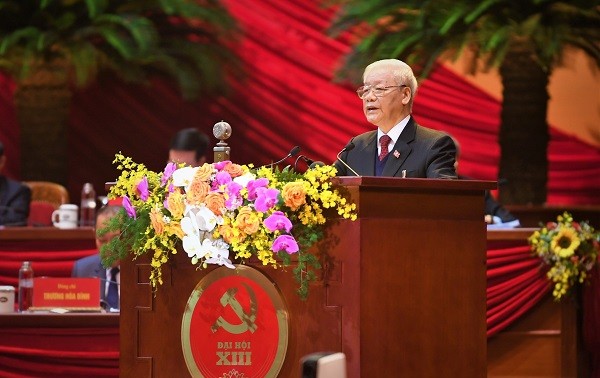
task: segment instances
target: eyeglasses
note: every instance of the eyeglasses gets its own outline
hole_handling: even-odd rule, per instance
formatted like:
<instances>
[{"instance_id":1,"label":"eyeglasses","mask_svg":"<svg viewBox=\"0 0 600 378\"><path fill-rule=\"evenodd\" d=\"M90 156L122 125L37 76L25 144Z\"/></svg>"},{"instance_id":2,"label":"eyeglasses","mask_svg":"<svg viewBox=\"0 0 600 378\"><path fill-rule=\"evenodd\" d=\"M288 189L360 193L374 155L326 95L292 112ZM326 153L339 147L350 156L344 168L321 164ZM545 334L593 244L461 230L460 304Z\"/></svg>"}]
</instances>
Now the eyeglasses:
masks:
<instances>
[{"instance_id":1,"label":"eyeglasses","mask_svg":"<svg viewBox=\"0 0 600 378\"><path fill-rule=\"evenodd\" d=\"M364 99L372 89L374 95L379 98L384 96L388 93L387 89L392 88L396 88L407 87L406 85L384 86L378 86L374 87L370 85L366 85L368 86L363 86L359 87L356 91L357 94L360 99Z\"/></svg>"}]
</instances>

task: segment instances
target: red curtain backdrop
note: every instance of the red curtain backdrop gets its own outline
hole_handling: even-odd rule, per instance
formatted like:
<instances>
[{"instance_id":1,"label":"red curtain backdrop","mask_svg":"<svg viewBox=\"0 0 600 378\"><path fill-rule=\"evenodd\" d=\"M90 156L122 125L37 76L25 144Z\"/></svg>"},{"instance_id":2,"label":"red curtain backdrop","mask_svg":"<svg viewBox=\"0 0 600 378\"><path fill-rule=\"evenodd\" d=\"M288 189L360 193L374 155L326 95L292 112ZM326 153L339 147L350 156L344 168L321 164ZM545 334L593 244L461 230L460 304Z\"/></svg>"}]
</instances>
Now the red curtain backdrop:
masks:
<instances>
[{"instance_id":1,"label":"red curtain backdrop","mask_svg":"<svg viewBox=\"0 0 600 378\"><path fill-rule=\"evenodd\" d=\"M350 45L346 39L332 40L323 33L330 21L331 12L319 7L319 1L236 0L226 2L244 32L237 51L245 69L245 78L232 82L232 96L203 97L192 102L183 101L174 87L159 81L143 86L126 85L104 75L90 88L76 91L71 107L68 140L70 154L68 187L73 202L77 202L82 184L91 181L100 195L104 193L104 182L116 179L117 172L111 162L116 152L120 151L156 170L162 170L167 156L168 140L175 131L184 127L197 127L211 136L213 124L223 119L232 125L234 135L228 140L235 162L262 164L281 159L295 144L302 148L302 153L314 159L329 163L352 136L373 128L364 119L360 102L349 83L333 83L334 72ZM416 98L414 117L423 125L450 132L462 146L461 173L478 179L497 180L499 149L497 142L500 102L440 65L421 86ZM550 162L548 204L559 205L600 204L600 149L552 129L548 154ZM19 147L19 132L12 100L14 83L0 75L0 138L6 145L8 162L5 173L15 178L20 178L19 156L22 152Z\"/></svg>"}]
</instances>

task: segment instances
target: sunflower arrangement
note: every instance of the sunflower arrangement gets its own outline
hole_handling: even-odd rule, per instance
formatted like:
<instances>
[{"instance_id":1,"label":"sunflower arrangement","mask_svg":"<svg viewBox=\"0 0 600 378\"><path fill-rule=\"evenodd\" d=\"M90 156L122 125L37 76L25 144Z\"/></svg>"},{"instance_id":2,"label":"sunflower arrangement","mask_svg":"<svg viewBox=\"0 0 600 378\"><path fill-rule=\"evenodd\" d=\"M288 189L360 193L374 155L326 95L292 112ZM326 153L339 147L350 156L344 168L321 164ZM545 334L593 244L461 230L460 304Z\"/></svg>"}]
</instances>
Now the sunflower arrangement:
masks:
<instances>
[{"instance_id":1,"label":"sunflower arrangement","mask_svg":"<svg viewBox=\"0 0 600 378\"><path fill-rule=\"evenodd\" d=\"M132 253L136 256L151 254L150 283L155 290L162 282L161 267L181 248L190 257L190 261L201 269L213 264L235 268L233 261L244 263L254 258L266 266L276 268L289 265L294 254L297 258L297 266L292 270L299 285L298 294L306 299L310 282L316 278L315 270L320 268L318 258L309 252L310 247L324 237L323 227L328 221L329 209L335 218L356 219L356 205L347 201L329 182L336 173L334 166L319 166L302 173L265 167L255 169L251 166L241 165L226 161L194 167L169 163L162 172L154 172L118 152L113 160L121 174L110 190L109 198L123 198L123 211L109 222L101 232L120 230L120 237L114 239L101 250L103 262L107 265Z\"/></svg>"},{"instance_id":2,"label":"sunflower arrangement","mask_svg":"<svg viewBox=\"0 0 600 378\"><path fill-rule=\"evenodd\" d=\"M592 269L598 262L598 257L600 249L600 233L586 222L574 222L571 213L565 212L557 218L557 222L549 223L531 235L528 240L534 254L540 257L548 267L547 277L553 282L553 296L557 302L572 291L576 285L586 282Z\"/></svg>"}]
</instances>

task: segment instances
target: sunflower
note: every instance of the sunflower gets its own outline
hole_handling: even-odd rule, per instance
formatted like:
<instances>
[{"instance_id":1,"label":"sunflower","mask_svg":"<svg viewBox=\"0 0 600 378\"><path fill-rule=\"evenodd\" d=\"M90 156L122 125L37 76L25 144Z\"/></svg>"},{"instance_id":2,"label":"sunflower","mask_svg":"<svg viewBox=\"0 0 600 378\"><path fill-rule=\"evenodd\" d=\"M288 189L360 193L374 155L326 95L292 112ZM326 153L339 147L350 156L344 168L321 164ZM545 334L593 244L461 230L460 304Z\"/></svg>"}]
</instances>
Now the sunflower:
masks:
<instances>
[{"instance_id":1,"label":"sunflower","mask_svg":"<svg viewBox=\"0 0 600 378\"><path fill-rule=\"evenodd\" d=\"M572 256L580 245L580 241L578 237L577 233L574 229L570 228L562 228L552 239L551 244L551 248L555 254L562 258L566 258Z\"/></svg>"}]
</instances>

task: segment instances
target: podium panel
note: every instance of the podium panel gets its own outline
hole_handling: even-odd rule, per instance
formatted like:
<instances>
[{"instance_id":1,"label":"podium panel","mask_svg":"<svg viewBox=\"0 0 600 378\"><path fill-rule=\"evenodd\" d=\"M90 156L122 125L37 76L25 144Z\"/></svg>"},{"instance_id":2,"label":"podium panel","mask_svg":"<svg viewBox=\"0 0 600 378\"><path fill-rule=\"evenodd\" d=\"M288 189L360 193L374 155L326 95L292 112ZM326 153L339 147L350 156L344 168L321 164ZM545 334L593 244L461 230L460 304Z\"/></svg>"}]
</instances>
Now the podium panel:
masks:
<instances>
[{"instance_id":1,"label":"podium panel","mask_svg":"<svg viewBox=\"0 0 600 378\"><path fill-rule=\"evenodd\" d=\"M293 266L278 270L249 263L276 284L288 309L289 329L287 351L278 377L298 377L301 371L300 361L303 356L319 351L342 352L346 355L348 376L352 378L383 376L430 377L439 376L486 377L486 227L484 221L484 190L494 188L494 182L360 177L343 177L336 180L358 206L359 219L354 222L346 220L333 221L326 231L326 238L313 248L320 256L323 266L320 279L312 285L308 299L304 302L296 294L296 284L291 273ZM199 281L214 269L196 270L185 253L177 253L163 269L163 283L154 296L149 283L149 261L146 257L121 262L121 344L120 377L190 377L181 344L181 326L188 299Z\"/></svg>"}]
</instances>

